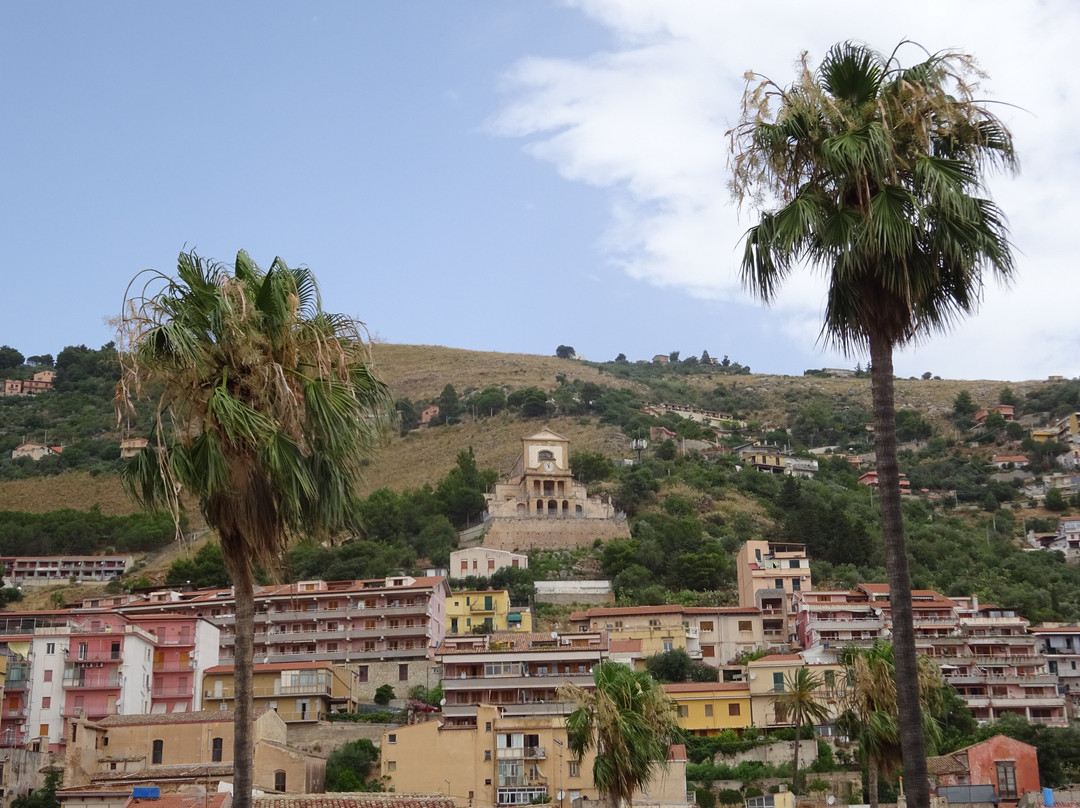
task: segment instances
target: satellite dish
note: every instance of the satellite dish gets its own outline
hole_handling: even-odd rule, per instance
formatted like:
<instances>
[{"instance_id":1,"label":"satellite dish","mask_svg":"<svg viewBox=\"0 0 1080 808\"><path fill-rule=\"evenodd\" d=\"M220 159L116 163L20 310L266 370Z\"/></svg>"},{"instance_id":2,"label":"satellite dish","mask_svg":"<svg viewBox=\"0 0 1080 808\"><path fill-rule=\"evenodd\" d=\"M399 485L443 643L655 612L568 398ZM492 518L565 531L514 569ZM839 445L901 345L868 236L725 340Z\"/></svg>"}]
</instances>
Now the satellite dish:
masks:
<instances>
[{"instance_id":1,"label":"satellite dish","mask_svg":"<svg viewBox=\"0 0 1080 808\"><path fill-rule=\"evenodd\" d=\"M556 631L552 631L550 635L552 639L558 639L558 632Z\"/></svg>"},{"instance_id":2,"label":"satellite dish","mask_svg":"<svg viewBox=\"0 0 1080 808\"><path fill-rule=\"evenodd\" d=\"M561 801L562 800L563 800L565 796L565 792L561 790L557 792L557 799Z\"/></svg>"},{"instance_id":3,"label":"satellite dish","mask_svg":"<svg viewBox=\"0 0 1080 808\"><path fill-rule=\"evenodd\" d=\"M831 806L835 803L835 796L831 795L829 795L826 799L826 803Z\"/></svg>"},{"instance_id":4,"label":"satellite dish","mask_svg":"<svg viewBox=\"0 0 1080 808\"><path fill-rule=\"evenodd\" d=\"M447 699L443 698L440 701L440 706L445 706L446 702L446 700Z\"/></svg>"},{"instance_id":5,"label":"satellite dish","mask_svg":"<svg viewBox=\"0 0 1080 808\"><path fill-rule=\"evenodd\" d=\"M753 673L750 673L749 675L749 679L753 680L757 678L757 674Z\"/></svg>"}]
</instances>

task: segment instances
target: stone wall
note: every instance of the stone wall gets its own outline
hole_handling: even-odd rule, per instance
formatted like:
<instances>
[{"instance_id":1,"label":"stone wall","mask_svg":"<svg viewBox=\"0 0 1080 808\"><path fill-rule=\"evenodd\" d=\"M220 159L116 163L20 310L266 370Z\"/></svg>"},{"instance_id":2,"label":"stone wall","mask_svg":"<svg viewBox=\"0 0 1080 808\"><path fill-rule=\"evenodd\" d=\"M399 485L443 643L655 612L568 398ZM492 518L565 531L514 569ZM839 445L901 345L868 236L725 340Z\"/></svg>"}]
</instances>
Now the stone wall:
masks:
<instances>
[{"instance_id":1,"label":"stone wall","mask_svg":"<svg viewBox=\"0 0 1080 808\"><path fill-rule=\"evenodd\" d=\"M349 722L319 722L317 723L293 724L288 727L288 746L308 753L327 756L336 749L348 743L361 739L371 740L376 747L380 747L382 733L391 725L379 723Z\"/></svg>"},{"instance_id":2,"label":"stone wall","mask_svg":"<svg viewBox=\"0 0 1080 808\"><path fill-rule=\"evenodd\" d=\"M433 688L441 682L441 667L432 660L403 660L369 661L350 663L346 666L350 671L350 676L354 688L353 695L359 703L373 703L375 692L382 684L388 684L393 687L396 699L395 706L402 706L409 690L416 685L421 685L428 689ZM353 678L351 673L363 666L367 666L367 681L360 682ZM405 680L400 679L400 665L408 665L408 674Z\"/></svg>"},{"instance_id":3,"label":"stone wall","mask_svg":"<svg viewBox=\"0 0 1080 808\"><path fill-rule=\"evenodd\" d=\"M591 545L598 539L605 542L615 538L630 538L630 530L626 519L597 520L587 519L505 518L491 519L489 529L484 538L484 546L516 552L524 552L530 549L568 549Z\"/></svg>"}]
</instances>

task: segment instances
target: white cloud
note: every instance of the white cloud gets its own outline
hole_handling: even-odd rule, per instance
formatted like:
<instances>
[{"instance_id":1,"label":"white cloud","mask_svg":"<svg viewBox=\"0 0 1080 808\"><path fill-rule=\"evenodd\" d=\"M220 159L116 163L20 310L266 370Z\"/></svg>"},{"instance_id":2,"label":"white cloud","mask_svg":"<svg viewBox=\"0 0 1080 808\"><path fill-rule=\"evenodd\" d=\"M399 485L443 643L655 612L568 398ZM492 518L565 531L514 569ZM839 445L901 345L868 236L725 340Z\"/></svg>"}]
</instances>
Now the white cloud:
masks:
<instances>
[{"instance_id":1,"label":"white cloud","mask_svg":"<svg viewBox=\"0 0 1080 808\"><path fill-rule=\"evenodd\" d=\"M1076 297L1072 251L1073 190L1080 179L1080 160L1074 134L1080 130L1080 99L1071 79L1074 44L1080 40L1080 5L997 0L942 3L932 0L905 3L902 15L883 14L879 6L859 2L730 4L704 0L576 0L570 4L611 30L614 48L577 61L532 55L510 68L506 78L507 102L490 124L497 134L526 138L527 153L552 165L564 179L610 190L610 225L599 241L609 258L631 277L706 299L747 302L737 276L741 235L753 217L737 212L726 190L727 131L738 114L744 72L751 68L786 83L802 49L819 58L833 42L847 38L863 40L883 49L907 37L936 50L953 48L975 53L990 75L987 95L1019 106L1000 110L1013 129L1024 169L1018 179L994 178L991 190L1011 219L1019 275L1007 290L988 282L982 312L950 333L897 356L897 372L911 376L919 368L954 377L1034 378L1053 373L1080 376L1080 335L1059 300ZM802 349L817 336L824 297L823 280L800 272L764 317L773 325L769 333Z\"/></svg>"}]
</instances>

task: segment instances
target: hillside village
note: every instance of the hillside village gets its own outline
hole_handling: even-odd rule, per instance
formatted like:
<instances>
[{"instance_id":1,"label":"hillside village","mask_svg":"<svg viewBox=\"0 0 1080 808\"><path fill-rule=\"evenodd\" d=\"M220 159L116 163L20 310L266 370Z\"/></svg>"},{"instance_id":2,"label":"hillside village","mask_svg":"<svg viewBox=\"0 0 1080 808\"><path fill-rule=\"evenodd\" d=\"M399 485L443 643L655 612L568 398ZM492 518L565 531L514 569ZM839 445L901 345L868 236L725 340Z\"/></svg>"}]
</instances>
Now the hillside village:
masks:
<instances>
[{"instance_id":1,"label":"hillside village","mask_svg":"<svg viewBox=\"0 0 1080 808\"><path fill-rule=\"evenodd\" d=\"M360 783L402 794L441 794L459 806L521 805L549 801L580 808L602 798L591 779L591 758L575 761L566 749L567 683L589 689L594 668L609 659L654 674L674 701L685 741L672 747L664 777L632 800L640 808L772 799L760 808L791 805L790 748L797 743L814 780L808 799L863 801L856 749L840 721L847 702L849 652L891 639L890 595L881 575L872 505L876 479L868 420L847 378L793 380L768 401L761 391L780 382L739 372L733 385L724 365L659 357L646 365L553 360L553 372L515 390L483 378L454 390L449 376L435 376L397 403L406 427L389 454L399 464L411 449L447 440L450 456L430 463L447 475L415 484L414 500L432 497L454 514L449 538L416 521L407 537L375 534L328 549L306 570L357 570L349 580L308 575L257 588L255 650L255 786L266 796L324 792L335 748L367 738L378 748L378 760ZM15 538L38 528L21 516L0 534L9 603L0 617L4 685L0 732L4 803L39 787L50 764L63 770L62 803L122 806L135 789L158 788L161 794L208 795L231 782L235 607L232 589L193 581L195 552L167 570L152 570L153 549L87 553L14 553ZM970 560L979 573L913 591L918 649L932 660L976 727L1002 723L1073 732L1080 703L1080 486L1080 411L1038 410L1046 391L1074 384L1060 379L974 397L964 388L934 412L905 409L904 500L913 530L916 580L947 575L922 555L948 544L954 569L981 545L994 555ZM935 756L931 769L943 800L952 788L989 784L1000 804L1018 805L1024 793L1080 780L1080 760L1063 764L1074 779L1042 784L1033 746L997 735ZM147 445L135 425L85 438L94 448L12 439L4 479L23 484L38 470L64 478L88 467L107 475ZM813 675L824 714L804 741L776 701L803 668ZM64 395L64 367L57 367L46 390L12 392L22 407ZM399 554L337 567L343 554L382 543ZM372 489L372 503L408 497L405 485L396 495ZM101 358L84 353L70 366L81 371ZM802 385L845 384L828 395ZM488 457L501 460L492 476L482 470Z\"/></svg>"}]
</instances>

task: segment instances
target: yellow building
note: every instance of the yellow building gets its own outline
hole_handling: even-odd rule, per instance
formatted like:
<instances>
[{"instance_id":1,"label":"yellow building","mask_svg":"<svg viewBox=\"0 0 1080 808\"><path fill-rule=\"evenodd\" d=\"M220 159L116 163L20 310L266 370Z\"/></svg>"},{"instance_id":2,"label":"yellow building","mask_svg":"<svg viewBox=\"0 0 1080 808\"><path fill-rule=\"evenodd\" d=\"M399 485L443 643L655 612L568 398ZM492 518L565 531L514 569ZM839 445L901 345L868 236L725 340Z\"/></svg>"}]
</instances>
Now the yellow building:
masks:
<instances>
[{"instance_id":1,"label":"yellow building","mask_svg":"<svg viewBox=\"0 0 1080 808\"><path fill-rule=\"evenodd\" d=\"M1054 428L1044 428L1040 429L1031 429L1031 435L1032 439L1038 442L1045 442L1055 440L1057 440L1058 430Z\"/></svg>"},{"instance_id":2,"label":"yellow building","mask_svg":"<svg viewBox=\"0 0 1080 808\"><path fill-rule=\"evenodd\" d=\"M727 729L742 730L752 725L751 699L749 685L744 682L703 682L699 683L667 684L663 686L664 691L677 703L679 726L691 734L699 736L714 736Z\"/></svg>"},{"instance_id":3,"label":"yellow building","mask_svg":"<svg viewBox=\"0 0 1080 808\"><path fill-rule=\"evenodd\" d=\"M256 711L263 707L270 707L286 722L315 722L334 710L354 711L355 707L351 678L346 668L327 662L296 662L289 664L254 664L253 669L254 707ZM234 689L234 668L230 664L208 668L203 677L203 705L206 710L227 709L233 707Z\"/></svg>"},{"instance_id":4,"label":"yellow building","mask_svg":"<svg viewBox=\"0 0 1080 808\"><path fill-rule=\"evenodd\" d=\"M830 721L834 720L842 710L846 673L844 666L838 663L816 664L808 665L799 654L774 654L749 662L747 666L752 718L755 726L765 728L791 726L791 721L777 721L775 707L775 697L785 691L787 681L802 667L809 667L814 674L821 679L822 687L817 693L817 700L829 709Z\"/></svg>"},{"instance_id":5,"label":"yellow building","mask_svg":"<svg viewBox=\"0 0 1080 808\"><path fill-rule=\"evenodd\" d=\"M614 640L641 640L641 658L638 668L643 669L645 659L653 655L677 649L685 650L693 660L701 660L702 654L699 639L699 629L684 616L685 608L679 605L597 608L571 614L570 623L578 631L607 631Z\"/></svg>"},{"instance_id":6,"label":"yellow building","mask_svg":"<svg viewBox=\"0 0 1080 808\"><path fill-rule=\"evenodd\" d=\"M160 786L163 792L183 791L199 787L217 790L218 782L232 783L233 773L234 715L231 709L153 714L112 715L98 721L74 719L70 728L64 763L64 788L126 788L129 794L133 786L148 785ZM261 791L289 793L320 793L324 790L325 758L288 747L286 725L274 711L264 708L256 710L253 720L253 785Z\"/></svg>"},{"instance_id":7,"label":"yellow building","mask_svg":"<svg viewBox=\"0 0 1080 808\"><path fill-rule=\"evenodd\" d=\"M809 560L803 544L757 540L749 540L740 549L736 558L740 606L760 608L762 617L762 632L765 644L776 645L793 642L795 627L792 593L813 590Z\"/></svg>"},{"instance_id":8,"label":"yellow building","mask_svg":"<svg viewBox=\"0 0 1080 808\"><path fill-rule=\"evenodd\" d=\"M399 793L445 793L458 805L485 808L493 806L528 805L533 799L544 798L560 808L570 808L580 799L595 801L601 798L591 778L594 755L589 753L578 763L567 747L564 715L503 717L497 707L482 704L478 709L476 727L450 727L434 721L384 731L380 759L381 775L386 778L387 786ZM634 795L634 806L664 806L668 808L686 807L685 748L673 747L667 771L661 771L646 792Z\"/></svg>"},{"instance_id":9,"label":"yellow building","mask_svg":"<svg viewBox=\"0 0 1080 808\"><path fill-rule=\"evenodd\" d=\"M486 632L516 631L531 632L532 628L531 614L528 608L516 608L511 606L508 590L469 590L454 593L446 598L446 623L448 635L456 635L474 633L481 631Z\"/></svg>"}]
</instances>

